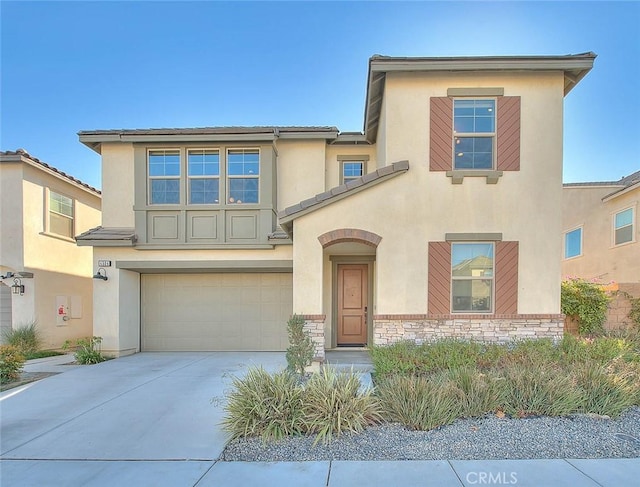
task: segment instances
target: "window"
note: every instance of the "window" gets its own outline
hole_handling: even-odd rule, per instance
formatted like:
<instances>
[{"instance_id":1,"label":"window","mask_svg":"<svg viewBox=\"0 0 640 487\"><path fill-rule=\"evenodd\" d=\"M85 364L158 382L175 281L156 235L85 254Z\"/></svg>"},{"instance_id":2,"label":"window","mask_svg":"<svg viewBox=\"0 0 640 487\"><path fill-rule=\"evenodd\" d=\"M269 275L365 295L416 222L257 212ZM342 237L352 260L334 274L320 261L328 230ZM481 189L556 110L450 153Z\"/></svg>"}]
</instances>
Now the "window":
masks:
<instances>
[{"instance_id":1,"label":"window","mask_svg":"<svg viewBox=\"0 0 640 487\"><path fill-rule=\"evenodd\" d=\"M180 177L181 173L180 150L150 150L148 155L149 195L149 204L180 204Z\"/></svg>"},{"instance_id":2,"label":"window","mask_svg":"<svg viewBox=\"0 0 640 487\"><path fill-rule=\"evenodd\" d=\"M576 229L565 233L565 259L567 259L578 256L582 255L582 228L578 228Z\"/></svg>"},{"instance_id":3,"label":"window","mask_svg":"<svg viewBox=\"0 0 640 487\"><path fill-rule=\"evenodd\" d=\"M493 300L494 262L494 243L453 243L451 251L452 301L452 312L474 312L487 313L492 311Z\"/></svg>"},{"instance_id":4,"label":"window","mask_svg":"<svg viewBox=\"0 0 640 487\"><path fill-rule=\"evenodd\" d=\"M618 245L634 241L634 221L633 208L629 208L615 214L614 219L614 244Z\"/></svg>"},{"instance_id":5,"label":"window","mask_svg":"<svg viewBox=\"0 0 640 487\"><path fill-rule=\"evenodd\" d=\"M218 150L200 149L192 149L187 151L189 186L189 204L219 204L219 193L220 163Z\"/></svg>"},{"instance_id":6,"label":"window","mask_svg":"<svg viewBox=\"0 0 640 487\"><path fill-rule=\"evenodd\" d=\"M229 191L228 198L228 203L236 204L249 203L259 203L259 151L256 149L234 149L227 152L227 162L228 184Z\"/></svg>"},{"instance_id":7,"label":"window","mask_svg":"<svg viewBox=\"0 0 640 487\"><path fill-rule=\"evenodd\" d=\"M57 193L49 191L49 223L48 228L49 232L55 234L70 238L74 237L74 203L72 199Z\"/></svg>"},{"instance_id":8,"label":"window","mask_svg":"<svg viewBox=\"0 0 640 487\"><path fill-rule=\"evenodd\" d=\"M454 114L454 169L478 169L485 170L494 168L494 141L496 133L495 112L496 101L492 99L481 100L465 99L456 99L453 104Z\"/></svg>"},{"instance_id":9,"label":"window","mask_svg":"<svg viewBox=\"0 0 640 487\"><path fill-rule=\"evenodd\" d=\"M342 184L345 184L351 181L361 177L364 175L364 161L344 161L342 164Z\"/></svg>"}]
</instances>

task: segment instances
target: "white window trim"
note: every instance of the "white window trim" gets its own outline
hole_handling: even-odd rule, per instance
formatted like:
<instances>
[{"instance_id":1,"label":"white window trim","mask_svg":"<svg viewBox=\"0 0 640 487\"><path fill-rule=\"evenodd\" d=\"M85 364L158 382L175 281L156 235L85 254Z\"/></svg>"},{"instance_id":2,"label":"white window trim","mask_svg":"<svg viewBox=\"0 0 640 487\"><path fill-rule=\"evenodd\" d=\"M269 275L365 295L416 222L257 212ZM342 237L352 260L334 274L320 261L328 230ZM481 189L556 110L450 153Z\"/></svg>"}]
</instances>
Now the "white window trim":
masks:
<instances>
[{"instance_id":1,"label":"white window trim","mask_svg":"<svg viewBox=\"0 0 640 487\"><path fill-rule=\"evenodd\" d=\"M242 206L259 205L262 197L260 185L260 182L262 174L262 165L261 167L262 156L260 147L242 146L237 147L227 147L225 153L225 159L224 164L225 170L224 172L226 181L225 182L225 188L226 192L225 197L225 204L241 207ZM251 151L258 151L258 163L259 171L257 176L241 175L230 175L228 171L228 156L229 152L238 150ZM250 179L248 178L258 179L258 201L249 203L241 202L243 203L229 202L230 194L230 181L233 179Z\"/></svg>"},{"instance_id":2,"label":"white window trim","mask_svg":"<svg viewBox=\"0 0 640 487\"><path fill-rule=\"evenodd\" d=\"M632 244L636 242L637 224L637 204L632 204L632 205L616 210L611 213L611 248L618 248L627 245ZM618 244L616 244L615 235L616 231L615 220L616 216L621 213L628 210L632 210L632 238L630 241Z\"/></svg>"},{"instance_id":3,"label":"white window trim","mask_svg":"<svg viewBox=\"0 0 640 487\"><path fill-rule=\"evenodd\" d=\"M40 234L69 242L75 243L76 219L77 210L76 199L62 192L52 190L48 187L45 187L44 196L43 230ZM52 232L50 224L50 213L54 213L69 219L69 216L51 210L50 200L52 192L65 197L71 199L73 215L71 218L72 226L72 234L70 237Z\"/></svg>"},{"instance_id":4,"label":"white window trim","mask_svg":"<svg viewBox=\"0 0 640 487\"><path fill-rule=\"evenodd\" d=\"M496 97L476 96L457 96L452 98L452 131L452 171L485 171L496 171L497 165L497 127L498 101ZM473 100L475 101L490 100L494 101L494 131L490 133L489 132L477 133L459 133L455 131L455 100ZM484 168L480 169L470 168L455 168L456 151L455 142L456 137L492 137L492 165L490 169Z\"/></svg>"},{"instance_id":5,"label":"white window trim","mask_svg":"<svg viewBox=\"0 0 640 487\"><path fill-rule=\"evenodd\" d=\"M211 205L219 206L222 200L223 194L220 182L223 178L223 169L224 163L220 149L215 147L185 147L185 169L184 173L186 177L186 193L185 198L187 206L192 206L200 208ZM192 176L189 175L189 153L192 151L214 151L218 153L219 165L219 172L217 176L204 175ZM191 203L190 181L196 179L218 179L218 203Z\"/></svg>"},{"instance_id":6,"label":"white window trim","mask_svg":"<svg viewBox=\"0 0 640 487\"><path fill-rule=\"evenodd\" d=\"M493 249L492 254L493 270L491 278L483 277L460 277L454 278L453 273L453 262L451 262L450 269L450 311L452 315L478 315L483 316L495 314L495 287L496 271L495 267L496 245L496 241L455 241L451 243L451 257L453 257L453 246L456 244L491 244ZM491 295L490 310L486 311L453 311L453 286L454 280L482 280L491 279Z\"/></svg>"},{"instance_id":7,"label":"white window trim","mask_svg":"<svg viewBox=\"0 0 640 487\"><path fill-rule=\"evenodd\" d=\"M563 260L567 261L578 258L583 256L584 252L584 225L582 224L565 231L563 234ZM577 230L581 230L580 237L580 253L574 256L566 257L566 252L567 248L566 243L566 239L568 234L573 232Z\"/></svg>"},{"instance_id":8,"label":"white window trim","mask_svg":"<svg viewBox=\"0 0 640 487\"><path fill-rule=\"evenodd\" d=\"M345 159L340 161L340 185L346 184L346 182L354 180L367 174L367 164L366 160L362 159L355 159L347 160ZM345 177L344 172L345 164L352 164L354 163L360 163L362 166L362 176L350 177L345 182Z\"/></svg>"},{"instance_id":9,"label":"white window trim","mask_svg":"<svg viewBox=\"0 0 640 487\"><path fill-rule=\"evenodd\" d=\"M185 181L182 176L185 172L185 153L182 147L154 147L152 148L147 148L146 155L146 176L147 198L147 205L151 207L165 207L163 206L174 207L182 205L186 199L185 192ZM160 151L176 151L179 153L180 161L180 174L177 176L150 176L150 162L149 157L151 152L158 152ZM180 195L178 203L152 203L151 199L152 195L151 188L151 181L160 179L176 179L179 181Z\"/></svg>"}]
</instances>

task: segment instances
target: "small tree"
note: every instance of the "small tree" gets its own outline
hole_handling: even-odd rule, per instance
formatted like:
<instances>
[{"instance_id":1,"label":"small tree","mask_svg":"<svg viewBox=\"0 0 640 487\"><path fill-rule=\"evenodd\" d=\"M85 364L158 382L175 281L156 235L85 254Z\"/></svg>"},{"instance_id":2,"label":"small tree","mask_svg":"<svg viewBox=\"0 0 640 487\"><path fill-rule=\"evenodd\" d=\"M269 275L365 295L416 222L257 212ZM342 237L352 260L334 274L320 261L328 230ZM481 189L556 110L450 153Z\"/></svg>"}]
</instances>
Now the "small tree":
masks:
<instances>
[{"instance_id":1,"label":"small tree","mask_svg":"<svg viewBox=\"0 0 640 487\"><path fill-rule=\"evenodd\" d=\"M561 290L561 310L566 315L574 315L578 317L579 323L579 331L581 334L588 333L593 333L602 330L608 308L609 297L601 285L583 279L575 278L562 281Z\"/></svg>"},{"instance_id":2,"label":"small tree","mask_svg":"<svg viewBox=\"0 0 640 487\"><path fill-rule=\"evenodd\" d=\"M312 341L308 334L304 329L305 321L303 317L294 314L287 322L287 328L289 341L290 345L287 350L286 354L286 358L288 365L288 369L293 372L304 375L306 367L311 364L314 354L314 346Z\"/></svg>"}]
</instances>

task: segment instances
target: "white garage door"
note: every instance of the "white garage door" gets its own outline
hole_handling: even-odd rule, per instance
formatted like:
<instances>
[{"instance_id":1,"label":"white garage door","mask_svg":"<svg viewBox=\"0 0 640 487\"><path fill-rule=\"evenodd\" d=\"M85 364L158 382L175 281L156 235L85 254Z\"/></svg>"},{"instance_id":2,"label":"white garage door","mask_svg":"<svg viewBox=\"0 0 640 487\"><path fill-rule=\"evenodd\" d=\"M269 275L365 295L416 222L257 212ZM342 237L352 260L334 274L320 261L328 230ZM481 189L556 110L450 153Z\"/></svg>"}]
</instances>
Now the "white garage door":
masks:
<instances>
[{"instance_id":1,"label":"white garage door","mask_svg":"<svg viewBox=\"0 0 640 487\"><path fill-rule=\"evenodd\" d=\"M288 347L286 323L292 313L292 273L222 273L218 274L143 274L141 294L142 326L142 351L198 351L249 350L282 351Z\"/></svg>"}]
</instances>

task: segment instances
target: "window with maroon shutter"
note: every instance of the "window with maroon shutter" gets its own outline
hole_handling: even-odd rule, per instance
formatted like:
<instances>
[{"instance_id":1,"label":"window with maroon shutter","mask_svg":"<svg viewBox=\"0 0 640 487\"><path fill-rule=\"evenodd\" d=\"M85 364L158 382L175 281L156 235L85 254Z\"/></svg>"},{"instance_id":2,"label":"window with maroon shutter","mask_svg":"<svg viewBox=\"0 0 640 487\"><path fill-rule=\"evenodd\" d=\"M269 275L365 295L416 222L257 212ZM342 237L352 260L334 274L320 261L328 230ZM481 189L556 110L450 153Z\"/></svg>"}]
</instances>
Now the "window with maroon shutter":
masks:
<instances>
[{"instance_id":1,"label":"window with maroon shutter","mask_svg":"<svg viewBox=\"0 0 640 487\"><path fill-rule=\"evenodd\" d=\"M430 171L485 171L489 170L506 171L518 171L520 167L520 97L508 96L499 96L490 98L476 97L457 98L449 97L431 97L430 102Z\"/></svg>"},{"instance_id":2,"label":"window with maroon shutter","mask_svg":"<svg viewBox=\"0 0 640 487\"><path fill-rule=\"evenodd\" d=\"M498 241L494 243L478 242L429 242L428 253L428 314L433 315L449 315L453 313L485 313L492 307L492 315L517 314L518 292L518 265L519 243L511 241ZM469 259L464 258L465 252L469 254ZM455 250L455 262L452 249L457 246Z\"/></svg>"}]
</instances>

